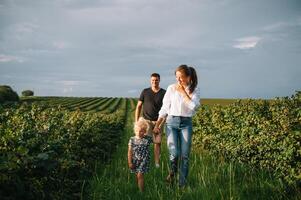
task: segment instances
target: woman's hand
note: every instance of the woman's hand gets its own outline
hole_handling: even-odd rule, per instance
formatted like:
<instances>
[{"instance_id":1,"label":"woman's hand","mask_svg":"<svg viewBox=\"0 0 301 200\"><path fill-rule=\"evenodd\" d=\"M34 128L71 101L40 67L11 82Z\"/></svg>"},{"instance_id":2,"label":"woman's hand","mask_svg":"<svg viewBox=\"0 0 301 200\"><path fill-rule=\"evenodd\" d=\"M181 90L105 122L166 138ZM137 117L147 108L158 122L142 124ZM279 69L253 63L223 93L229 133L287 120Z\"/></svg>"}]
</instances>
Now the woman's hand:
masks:
<instances>
[{"instance_id":1,"label":"woman's hand","mask_svg":"<svg viewBox=\"0 0 301 200\"><path fill-rule=\"evenodd\" d=\"M176 90L180 93L187 103L188 102L191 100L191 96L187 93L184 86L180 84L177 84L176 86Z\"/></svg>"},{"instance_id":2,"label":"woman's hand","mask_svg":"<svg viewBox=\"0 0 301 200\"><path fill-rule=\"evenodd\" d=\"M177 84L176 87L176 89L180 94L185 95L186 95L185 87L183 85Z\"/></svg>"}]
</instances>

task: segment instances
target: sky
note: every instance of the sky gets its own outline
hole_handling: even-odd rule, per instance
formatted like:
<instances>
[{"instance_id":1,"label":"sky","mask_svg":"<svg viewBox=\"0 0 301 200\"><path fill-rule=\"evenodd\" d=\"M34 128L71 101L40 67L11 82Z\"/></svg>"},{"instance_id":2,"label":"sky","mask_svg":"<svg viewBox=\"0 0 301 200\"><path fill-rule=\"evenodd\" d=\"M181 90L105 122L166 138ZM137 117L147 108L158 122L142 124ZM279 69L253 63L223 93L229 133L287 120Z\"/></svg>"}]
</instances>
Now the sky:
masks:
<instances>
[{"instance_id":1,"label":"sky","mask_svg":"<svg viewBox=\"0 0 301 200\"><path fill-rule=\"evenodd\" d=\"M157 71L161 76L161 87L165 88L175 82L174 70L183 63L196 68L202 98L270 98L293 95L296 90L301 90L301 0L254 0L250 1L232 0L69 0L0 0L0 85L9 85L20 94L24 90L33 90L36 96L138 97L142 89L150 86L150 74Z\"/></svg>"}]
</instances>

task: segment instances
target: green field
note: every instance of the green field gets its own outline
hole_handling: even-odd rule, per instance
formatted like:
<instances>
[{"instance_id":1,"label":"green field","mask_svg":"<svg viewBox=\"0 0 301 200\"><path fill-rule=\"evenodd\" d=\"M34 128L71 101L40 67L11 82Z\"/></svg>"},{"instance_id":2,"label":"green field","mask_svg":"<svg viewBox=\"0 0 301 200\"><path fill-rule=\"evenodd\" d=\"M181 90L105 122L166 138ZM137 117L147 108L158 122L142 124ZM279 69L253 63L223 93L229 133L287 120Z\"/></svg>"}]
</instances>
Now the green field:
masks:
<instances>
[{"instance_id":1,"label":"green field","mask_svg":"<svg viewBox=\"0 0 301 200\"><path fill-rule=\"evenodd\" d=\"M78 108L81 109L88 111L99 111L103 109L108 105L110 104L110 99L112 100L117 99L119 98L104 98L82 97L22 97L21 100L23 102L29 102L27 103L35 102L48 103L51 105L60 105L71 110L74 110ZM239 100L237 99L227 99L207 98L203 98L205 99L201 99L201 104L210 106L217 105L221 105L223 106L228 105L237 101ZM247 99L242 99L242 101L247 101ZM137 98L133 100L137 101Z\"/></svg>"},{"instance_id":2,"label":"green field","mask_svg":"<svg viewBox=\"0 0 301 200\"><path fill-rule=\"evenodd\" d=\"M22 97L22 101L29 102L33 102L40 101L47 102L51 103L52 102L55 104L60 104L60 103L65 106L66 106L68 102L74 105L76 105L77 102L80 103L82 102L79 100L89 100L94 98L84 97ZM217 105L221 105L223 106L228 105L237 101L240 100L244 102L244 101L248 101L248 99L234 99L216 98L202 98L200 101L202 105L210 105L208 106ZM106 99L108 98L103 98ZM81 105L84 106L86 105Z\"/></svg>"},{"instance_id":3,"label":"green field","mask_svg":"<svg viewBox=\"0 0 301 200\"><path fill-rule=\"evenodd\" d=\"M127 144L129 137L133 135L133 124L134 112L137 99L89 97L28 97L22 99L22 104L35 104L50 107L58 106L71 112L96 113L110 114L122 110L125 121L122 132L122 136L116 147L116 151L105 161L102 159L94 160L94 170L93 175L82 179L81 185L73 196L79 199L301 199L300 190L293 187L288 187L286 183L276 177L267 171L254 168L246 164L241 164L234 161L227 160L222 156L218 156L211 154L206 150L195 145L193 147L190 162L189 185L184 189L180 189L175 186L170 186L165 183L165 178L168 173L168 151L166 147L166 138L163 136L161 162L161 169L156 169L152 164L151 171L146 176L144 193L139 192L136 184L134 175L130 173L127 167ZM201 99L202 104L212 106L219 104L224 106L233 103L237 99Z\"/></svg>"}]
</instances>

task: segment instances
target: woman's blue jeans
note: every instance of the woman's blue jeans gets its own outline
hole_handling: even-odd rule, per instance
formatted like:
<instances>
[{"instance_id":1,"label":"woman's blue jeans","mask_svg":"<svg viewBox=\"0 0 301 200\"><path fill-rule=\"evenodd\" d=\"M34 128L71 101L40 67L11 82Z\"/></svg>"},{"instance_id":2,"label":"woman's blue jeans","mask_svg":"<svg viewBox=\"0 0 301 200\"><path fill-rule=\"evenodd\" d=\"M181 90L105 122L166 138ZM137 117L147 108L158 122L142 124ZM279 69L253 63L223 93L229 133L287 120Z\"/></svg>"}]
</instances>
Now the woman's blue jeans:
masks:
<instances>
[{"instance_id":1,"label":"woman's blue jeans","mask_svg":"<svg viewBox=\"0 0 301 200\"><path fill-rule=\"evenodd\" d=\"M178 170L178 160L180 165L179 176L179 185L182 186L186 185L187 180L189 165L189 156L191 148L192 136L192 118L190 117L172 116L168 116L166 120L167 145L169 150L169 154L170 166L171 173L176 174Z\"/></svg>"}]
</instances>

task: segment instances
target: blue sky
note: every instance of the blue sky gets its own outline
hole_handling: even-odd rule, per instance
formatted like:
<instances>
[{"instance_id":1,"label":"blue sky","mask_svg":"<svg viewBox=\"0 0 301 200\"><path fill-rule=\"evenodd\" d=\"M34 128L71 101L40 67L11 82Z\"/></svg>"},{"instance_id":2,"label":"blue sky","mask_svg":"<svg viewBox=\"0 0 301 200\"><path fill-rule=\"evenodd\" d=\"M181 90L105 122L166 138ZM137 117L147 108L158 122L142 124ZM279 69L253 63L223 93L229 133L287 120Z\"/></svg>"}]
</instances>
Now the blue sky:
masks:
<instances>
[{"instance_id":1,"label":"blue sky","mask_svg":"<svg viewBox=\"0 0 301 200\"><path fill-rule=\"evenodd\" d=\"M179 64L187 64L195 67L198 73L202 97L211 98L271 98L279 96L289 96L301 88L301 0L254 0L250 1L232 0L114 0L107 1L101 0L0 0L0 85L6 84L11 86L19 93L26 89L30 89L40 96L90 96L137 97L142 89L149 86L149 76L153 71L161 74L161 86L165 88L175 81L174 70Z\"/></svg>"}]
</instances>

